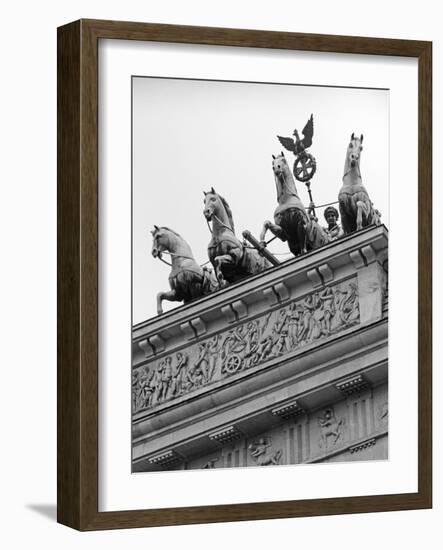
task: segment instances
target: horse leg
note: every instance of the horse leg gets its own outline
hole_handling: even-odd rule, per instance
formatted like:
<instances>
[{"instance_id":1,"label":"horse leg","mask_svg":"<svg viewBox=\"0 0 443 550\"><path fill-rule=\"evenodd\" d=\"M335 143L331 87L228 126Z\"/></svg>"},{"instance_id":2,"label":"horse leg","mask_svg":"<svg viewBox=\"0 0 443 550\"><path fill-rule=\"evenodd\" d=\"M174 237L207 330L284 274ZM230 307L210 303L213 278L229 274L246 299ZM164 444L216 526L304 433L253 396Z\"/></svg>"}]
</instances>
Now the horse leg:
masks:
<instances>
[{"instance_id":1,"label":"horse leg","mask_svg":"<svg viewBox=\"0 0 443 550\"><path fill-rule=\"evenodd\" d=\"M164 300L173 301L180 301L180 300L177 296L175 290L169 290L171 291L159 292L157 295L157 312L159 315L163 313L162 305L162 301Z\"/></svg>"},{"instance_id":2,"label":"horse leg","mask_svg":"<svg viewBox=\"0 0 443 550\"><path fill-rule=\"evenodd\" d=\"M359 200L357 203L357 207L356 226L356 230L358 231L362 229L363 225L362 226L363 217L362 213L363 207L362 209L362 204Z\"/></svg>"},{"instance_id":3,"label":"horse leg","mask_svg":"<svg viewBox=\"0 0 443 550\"><path fill-rule=\"evenodd\" d=\"M342 206L340 205L339 207L340 211L341 223L343 231L345 235L350 233L354 231L352 218Z\"/></svg>"},{"instance_id":4,"label":"horse leg","mask_svg":"<svg viewBox=\"0 0 443 550\"><path fill-rule=\"evenodd\" d=\"M356 220L357 230L361 230L363 227L363 223L366 222L365 225L367 225L369 211L369 205L368 205L363 201L357 201L357 216Z\"/></svg>"},{"instance_id":5,"label":"horse leg","mask_svg":"<svg viewBox=\"0 0 443 550\"><path fill-rule=\"evenodd\" d=\"M292 254L296 257L307 252L312 240L311 236L312 228L312 223L305 224L304 221L299 219L289 236L288 242L289 248Z\"/></svg>"},{"instance_id":6,"label":"horse leg","mask_svg":"<svg viewBox=\"0 0 443 550\"><path fill-rule=\"evenodd\" d=\"M228 284L223 275L222 270L222 264L233 264L234 262L233 258L228 254L217 256L214 258L215 270L216 276L219 283L219 288L223 288L229 285Z\"/></svg>"},{"instance_id":7,"label":"horse leg","mask_svg":"<svg viewBox=\"0 0 443 550\"><path fill-rule=\"evenodd\" d=\"M260 235L260 243L262 246L266 246L265 239L267 230L270 230L274 235L275 236L283 240L283 236L284 234L283 230L279 225L275 224L268 220L264 222L262 231Z\"/></svg>"}]
</instances>

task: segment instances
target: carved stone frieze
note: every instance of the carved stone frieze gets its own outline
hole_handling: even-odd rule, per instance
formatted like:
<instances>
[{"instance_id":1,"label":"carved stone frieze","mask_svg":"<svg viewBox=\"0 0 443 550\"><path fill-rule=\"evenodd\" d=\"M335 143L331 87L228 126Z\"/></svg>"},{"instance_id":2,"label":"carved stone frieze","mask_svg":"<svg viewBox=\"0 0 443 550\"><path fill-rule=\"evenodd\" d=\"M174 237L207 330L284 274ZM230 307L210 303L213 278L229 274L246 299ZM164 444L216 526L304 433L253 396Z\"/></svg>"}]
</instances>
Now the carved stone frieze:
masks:
<instances>
[{"instance_id":1,"label":"carved stone frieze","mask_svg":"<svg viewBox=\"0 0 443 550\"><path fill-rule=\"evenodd\" d=\"M207 339L188 344L183 350L159 359L154 359L148 364L133 371L133 411L137 412L192 392L202 387L262 364L272 359L283 356L294 350L337 333L359 323L360 318L358 291L355 278L333 286L327 286L296 300L288 302L260 317L248 320ZM246 306L238 300L228 311L236 318L247 314ZM285 287L278 287L278 293L281 299L286 299ZM194 323L193 327L197 330L198 324Z\"/></svg>"},{"instance_id":2,"label":"carved stone frieze","mask_svg":"<svg viewBox=\"0 0 443 550\"><path fill-rule=\"evenodd\" d=\"M325 450L332 446L336 445L338 441L344 437L344 418L337 418L333 407L329 407L324 410L322 414L318 419L318 424L320 428L319 447Z\"/></svg>"},{"instance_id":3,"label":"carved stone frieze","mask_svg":"<svg viewBox=\"0 0 443 550\"><path fill-rule=\"evenodd\" d=\"M213 458L208 461L202 466L202 469L212 469L216 468L215 464L219 461L219 458Z\"/></svg>"},{"instance_id":4,"label":"carved stone frieze","mask_svg":"<svg viewBox=\"0 0 443 550\"><path fill-rule=\"evenodd\" d=\"M381 426L387 426L388 424L389 416L389 412L388 403L386 400L380 407L378 413L378 420Z\"/></svg>"},{"instance_id":5,"label":"carved stone frieze","mask_svg":"<svg viewBox=\"0 0 443 550\"><path fill-rule=\"evenodd\" d=\"M282 450L278 449L274 450L272 446L271 438L265 437L267 438L261 438L256 442L251 443L248 447L251 456L255 461L258 466L262 466L275 465L279 464L280 460L282 456Z\"/></svg>"}]
</instances>

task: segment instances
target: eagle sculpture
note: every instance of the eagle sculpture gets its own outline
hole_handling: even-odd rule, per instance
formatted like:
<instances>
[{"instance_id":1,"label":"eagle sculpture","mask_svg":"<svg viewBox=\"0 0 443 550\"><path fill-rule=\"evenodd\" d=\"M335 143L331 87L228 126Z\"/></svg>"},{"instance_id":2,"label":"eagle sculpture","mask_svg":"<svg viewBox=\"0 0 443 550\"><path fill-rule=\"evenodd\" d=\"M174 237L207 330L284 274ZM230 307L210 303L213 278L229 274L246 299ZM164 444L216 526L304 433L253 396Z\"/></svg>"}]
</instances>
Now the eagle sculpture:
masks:
<instances>
[{"instance_id":1,"label":"eagle sculpture","mask_svg":"<svg viewBox=\"0 0 443 550\"><path fill-rule=\"evenodd\" d=\"M294 130L293 134L297 140L295 141L290 137L277 136L281 144L288 150L292 152L297 156L301 154L308 148L312 145L312 140L314 131L313 116L312 113L305 126L302 131L303 139L300 139L297 129Z\"/></svg>"}]
</instances>

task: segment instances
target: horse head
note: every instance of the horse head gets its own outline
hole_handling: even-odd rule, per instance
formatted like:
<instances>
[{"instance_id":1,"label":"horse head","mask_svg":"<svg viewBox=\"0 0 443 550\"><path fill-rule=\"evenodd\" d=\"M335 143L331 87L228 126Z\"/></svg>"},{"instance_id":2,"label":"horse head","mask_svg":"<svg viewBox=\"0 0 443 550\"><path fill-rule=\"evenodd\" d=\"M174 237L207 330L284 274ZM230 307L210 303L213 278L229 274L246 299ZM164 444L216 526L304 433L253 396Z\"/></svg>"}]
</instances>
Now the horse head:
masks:
<instances>
[{"instance_id":1,"label":"horse head","mask_svg":"<svg viewBox=\"0 0 443 550\"><path fill-rule=\"evenodd\" d=\"M180 237L177 233L170 229L166 227L159 227L154 224L154 228L151 232L153 238L153 242L151 251L153 258L161 258L162 252L167 251L171 251L173 244L173 237Z\"/></svg>"},{"instance_id":2,"label":"horse head","mask_svg":"<svg viewBox=\"0 0 443 550\"><path fill-rule=\"evenodd\" d=\"M353 132L348 146L346 154L346 161L345 172L351 169L359 169L360 164L361 152L363 149L362 143L363 141L363 135L360 136L360 138L356 137Z\"/></svg>"},{"instance_id":3,"label":"horse head","mask_svg":"<svg viewBox=\"0 0 443 550\"><path fill-rule=\"evenodd\" d=\"M233 230L234 232L234 225L232 212L226 200L211 187L210 192L204 192L204 208L203 213L207 221L216 221L222 225Z\"/></svg>"},{"instance_id":4,"label":"horse head","mask_svg":"<svg viewBox=\"0 0 443 550\"><path fill-rule=\"evenodd\" d=\"M283 152L281 152L278 156L272 155L272 167L276 185L278 202L285 202L289 196L298 196L293 176Z\"/></svg>"},{"instance_id":5,"label":"horse head","mask_svg":"<svg viewBox=\"0 0 443 550\"><path fill-rule=\"evenodd\" d=\"M272 168L275 176L281 179L286 177L291 174L290 170L283 152L276 156L272 154Z\"/></svg>"}]
</instances>

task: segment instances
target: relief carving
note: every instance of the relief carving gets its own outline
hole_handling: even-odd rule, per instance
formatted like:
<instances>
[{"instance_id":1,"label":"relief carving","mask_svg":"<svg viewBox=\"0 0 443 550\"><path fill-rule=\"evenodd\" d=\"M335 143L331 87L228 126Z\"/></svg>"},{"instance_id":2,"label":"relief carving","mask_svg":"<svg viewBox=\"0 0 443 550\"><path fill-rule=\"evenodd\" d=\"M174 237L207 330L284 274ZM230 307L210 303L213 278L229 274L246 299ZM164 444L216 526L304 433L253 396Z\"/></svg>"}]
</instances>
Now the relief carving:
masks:
<instances>
[{"instance_id":1,"label":"relief carving","mask_svg":"<svg viewBox=\"0 0 443 550\"><path fill-rule=\"evenodd\" d=\"M202 469L212 469L216 468L215 463L219 461L219 458L212 458L202 466Z\"/></svg>"},{"instance_id":2,"label":"relief carving","mask_svg":"<svg viewBox=\"0 0 443 550\"><path fill-rule=\"evenodd\" d=\"M318 423L321 431L319 441L320 448L327 449L331 446L335 446L339 439L343 437L344 433L344 419L337 420L333 407L329 407L324 410L322 416L318 418Z\"/></svg>"},{"instance_id":3,"label":"relief carving","mask_svg":"<svg viewBox=\"0 0 443 550\"><path fill-rule=\"evenodd\" d=\"M258 466L262 466L275 465L279 464L282 454L282 449L273 450L270 438L260 438L257 442L250 444L248 447L251 456L255 461Z\"/></svg>"},{"instance_id":4,"label":"relief carving","mask_svg":"<svg viewBox=\"0 0 443 550\"><path fill-rule=\"evenodd\" d=\"M355 281L348 281L313 293L282 308L274 310L259 318L247 322L199 343L190 345L185 351L176 353L135 371L133 375L133 408L134 412L152 407L190 392L214 382L259 365L271 359L283 356L293 350L325 337L335 334L359 322L359 306L357 285Z\"/></svg>"},{"instance_id":5,"label":"relief carving","mask_svg":"<svg viewBox=\"0 0 443 550\"><path fill-rule=\"evenodd\" d=\"M378 418L381 426L387 426L389 417L389 413L388 402L384 402L381 406L379 410Z\"/></svg>"}]
</instances>

